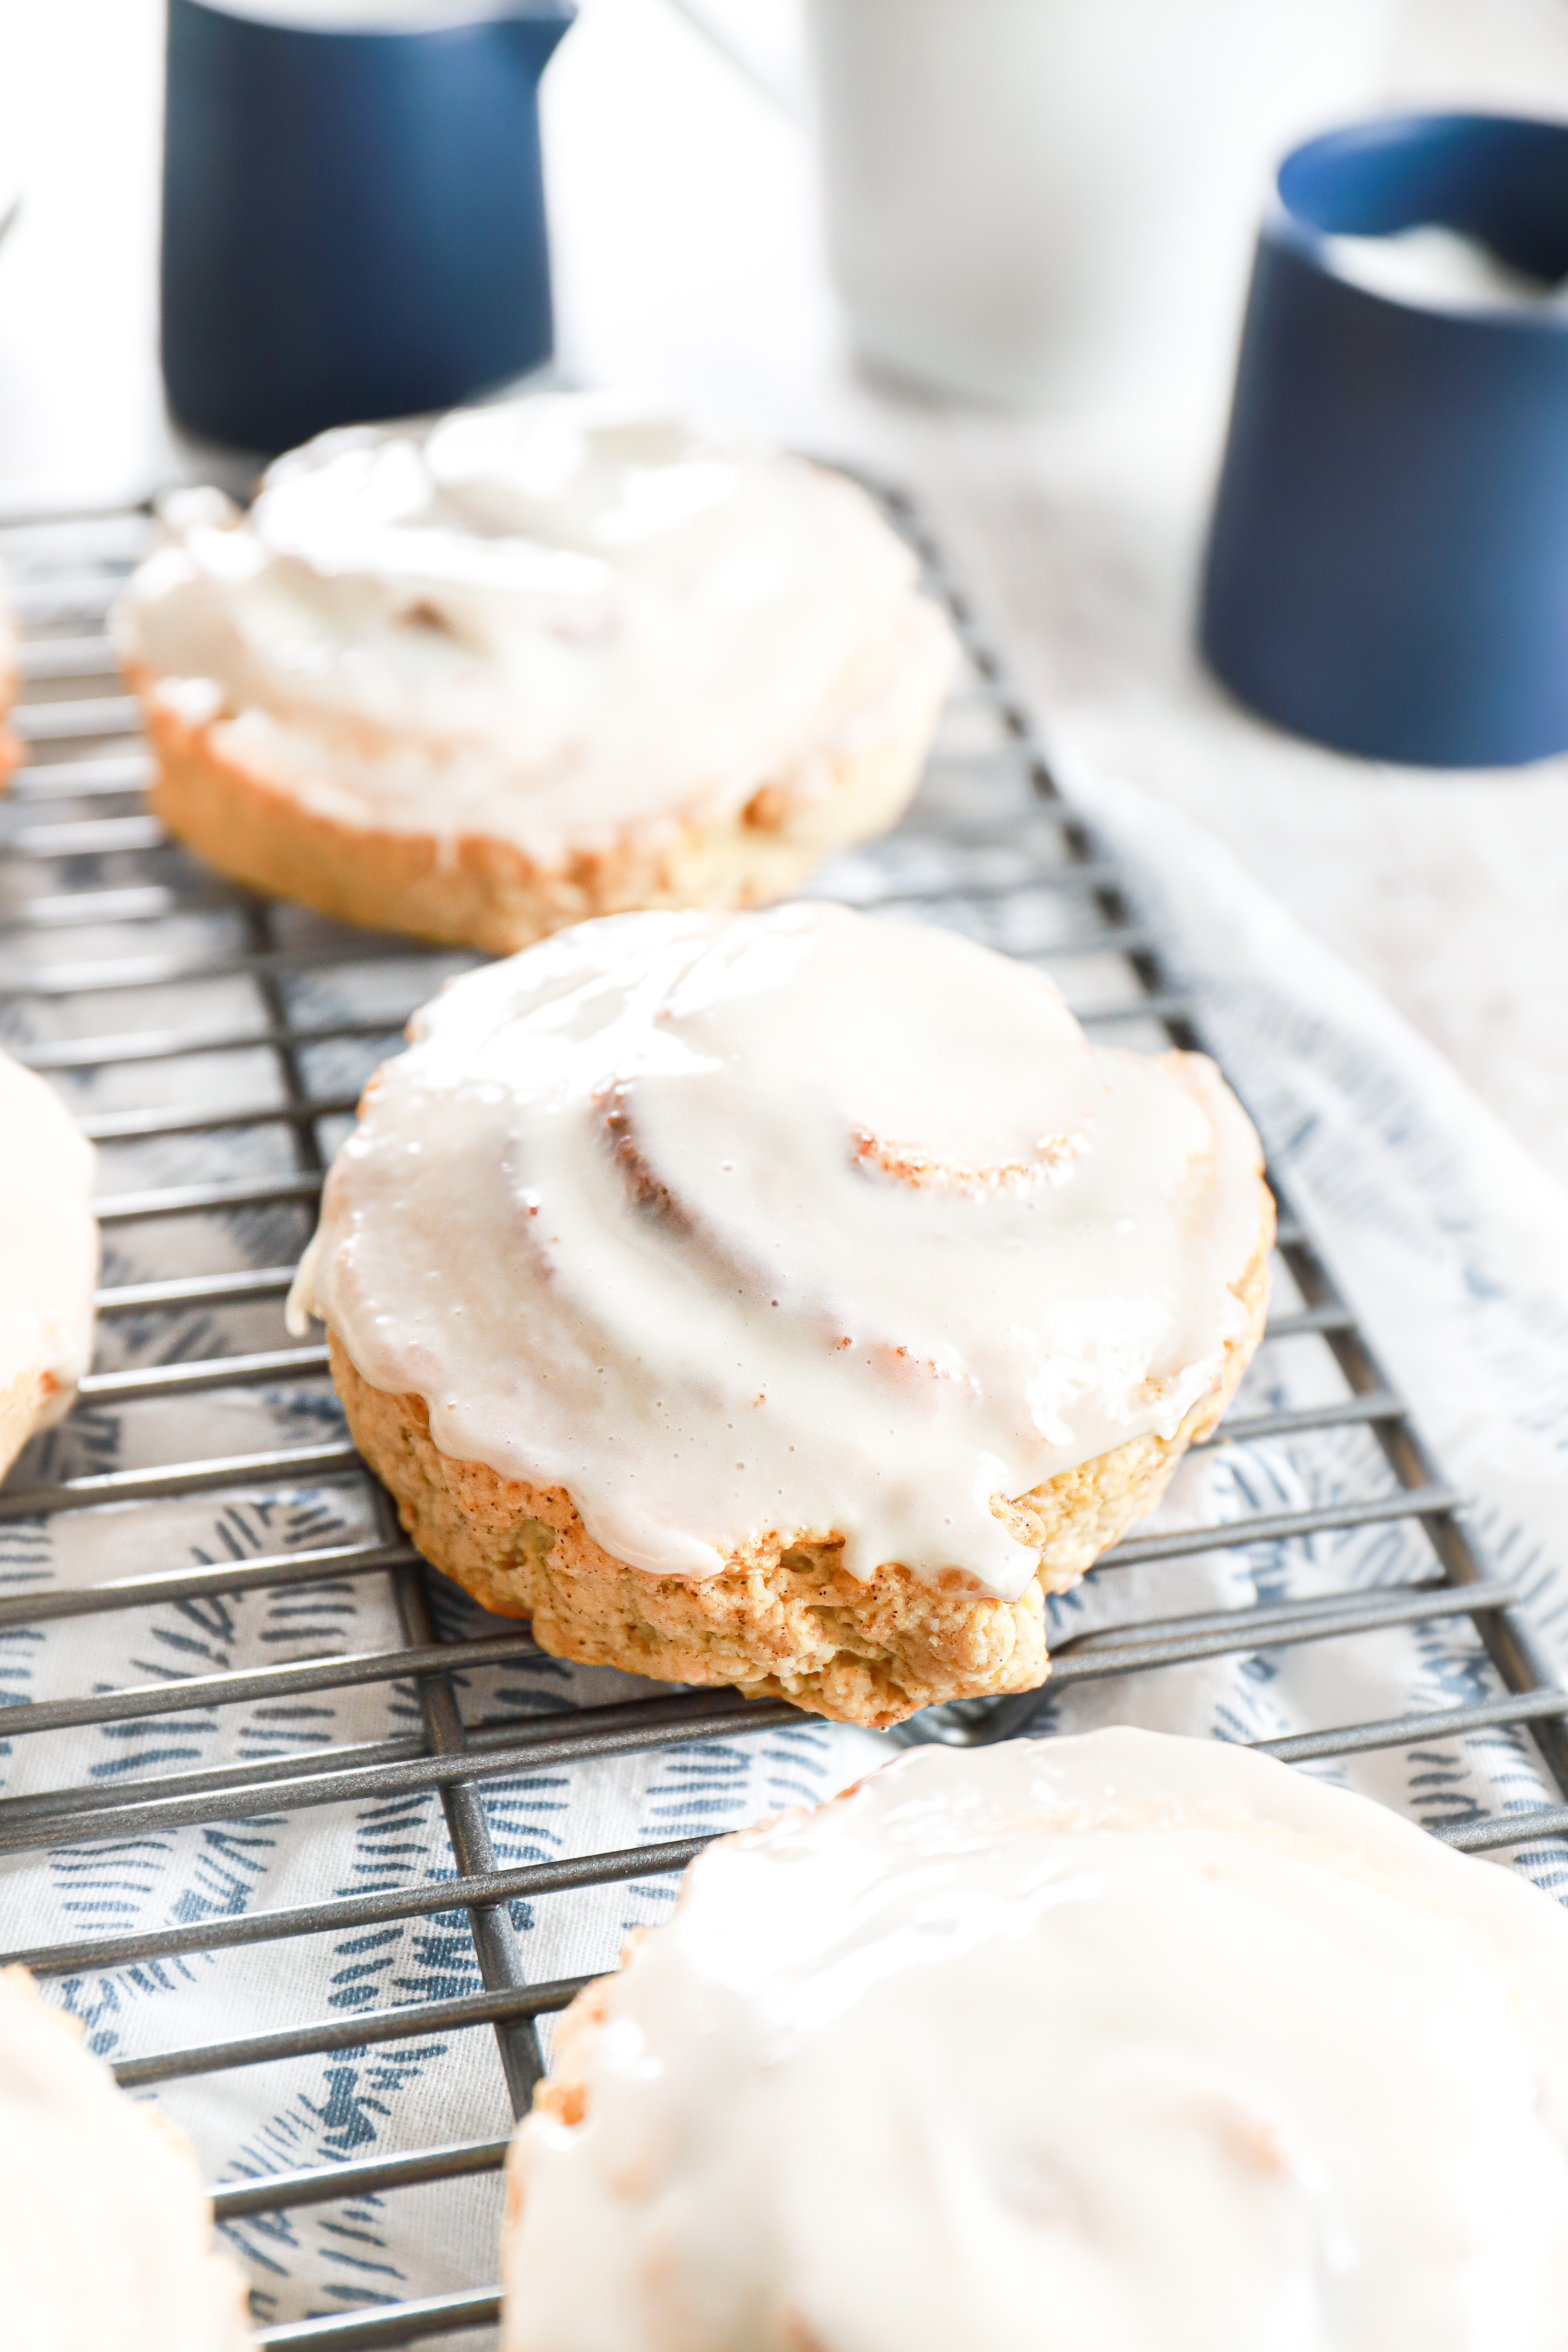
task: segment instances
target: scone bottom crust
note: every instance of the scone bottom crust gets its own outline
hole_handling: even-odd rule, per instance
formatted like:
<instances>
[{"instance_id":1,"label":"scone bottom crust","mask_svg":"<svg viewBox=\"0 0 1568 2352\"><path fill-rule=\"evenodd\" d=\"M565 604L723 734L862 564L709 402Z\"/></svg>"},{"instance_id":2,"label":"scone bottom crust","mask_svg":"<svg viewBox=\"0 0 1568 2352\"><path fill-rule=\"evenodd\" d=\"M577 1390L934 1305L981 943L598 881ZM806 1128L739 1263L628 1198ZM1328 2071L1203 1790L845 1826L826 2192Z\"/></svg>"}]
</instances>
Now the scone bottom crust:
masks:
<instances>
[{"instance_id":1,"label":"scone bottom crust","mask_svg":"<svg viewBox=\"0 0 1568 2352\"><path fill-rule=\"evenodd\" d=\"M929 1580L890 1561L862 1580L842 1568L839 1545L770 1535L734 1557L721 1575L706 1581L647 1575L595 1543L568 1490L506 1478L484 1463L451 1458L434 1444L426 1401L416 1393L389 1394L364 1381L335 1332L328 1331L331 1374L354 1444L395 1498L402 1526L422 1555L494 1614L527 1620L542 1650L563 1658L694 1685L735 1685L755 1698L782 1698L826 1717L882 1730L934 1704L1034 1690L1048 1676L1045 1596L1069 1589L1124 1532L1156 1506L1190 1444L1209 1434L1226 1409L1259 1340L1268 1307L1272 1201L1256 1259L1238 1290L1247 1323L1226 1347L1223 1375L1171 1439L1142 1436L1007 1503L1007 1517L1039 1547L1039 1570L1015 1601L983 1594L962 1569Z\"/></svg>"}]
</instances>

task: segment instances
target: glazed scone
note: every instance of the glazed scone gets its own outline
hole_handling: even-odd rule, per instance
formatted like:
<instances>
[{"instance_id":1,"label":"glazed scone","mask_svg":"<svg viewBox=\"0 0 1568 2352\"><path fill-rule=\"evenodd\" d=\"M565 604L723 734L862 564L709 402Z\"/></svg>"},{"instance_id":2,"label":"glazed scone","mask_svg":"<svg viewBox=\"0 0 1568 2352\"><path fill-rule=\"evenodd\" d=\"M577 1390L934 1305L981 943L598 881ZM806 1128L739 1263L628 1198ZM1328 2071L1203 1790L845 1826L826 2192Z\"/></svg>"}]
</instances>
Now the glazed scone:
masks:
<instances>
[{"instance_id":1,"label":"glazed scone","mask_svg":"<svg viewBox=\"0 0 1568 2352\"><path fill-rule=\"evenodd\" d=\"M1568 1919L1554 1901L1505 1870L1457 1854L1384 1809L1234 1746L1118 1729L967 1752L914 1749L833 1802L722 1840L690 1866L672 1920L650 1932L561 2020L552 2070L512 2145L503 2237L503 2352L1563 2352L1568 2344Z\"/></svg>"},{"instance_id":2,"label":"glazed scone","mask_svg":"<svg viewBox=\"0 0 1568 2352\"><path fill-rule=\"evenodd\" d=\"M140 569L116 626L122 661L142 698L157 768L152 803L173 830L226 871L342 918L504 952L584 917L627 908L754 905L785 897L827 852L885 829L912 793L953 663L951 632L916 587L914 561L857 487L800 461L700 436L665 415L601 395L551 394L412 424L331 432L272 466L248 514L210 489L176 496L164 509L171 542Z\"/></svg>"},{"instance_id":3,"label":"glazed scone","mask_svg":"<svg viewBox=\"0 0 1568 2352\"><path fill-rule=\"evenodd\" d=\"M0 792L4 791L22 756L22 746L13 730L5 723L16 703L20 681L20 656L15 620L4 576L0 572Z\"/></svg>"},{"instance_id":4,"label":"glazed scone","mask_svg":"<svg viewBox=\"0 0 1568 2352\"><path fill-rule=\"evenodd\" d=\"M134 2102L117 2087L108 2068L87 2051L76 2021L40 2000L26 1969L0 1970L0 2338L8 2352L237 2352L249 2339L245 2284L239 2270L214 2245L211 2210L184 2137L153 2110Z\"/></svg>"},{"instance_id":5,"label":"glazed scone","mask_svg":"<svg viewBox=\"0 0 1568 2352\"><path fill-rule=\"evenodd\" d=\"M679 1681L732 1684L874 1727L940 1700L1034 1687L1046 1675L1043 1593L1068 1584L1160 1494L1184 1446L1218 1420L1260 1333L1274 1216L1253 1129L1204 1058L1094 1050L1044 976L950 933L816 903L741 916L647 913L596 919L456 983L413 1021L410 1049L378 1072L325 1187L321 1221L289 1306L328 1323L334 1375L356 1444L391 1490L419 1549L492 1610L528 1617L547 1650Z\"/></svg>"},{"instance_id":6,"label":"glazed scone","mask_svg":"<svg viewBox=\"0 0 1568 2352\"><path fill-rule=\"evenodd\" d=\"M0 1051L0 1478L30 1436L65 1415L90 1360L93 1299L99 1260L98 1231L90 1209L93 1151L47 1083Z\"/></svg>"}]
</instances>

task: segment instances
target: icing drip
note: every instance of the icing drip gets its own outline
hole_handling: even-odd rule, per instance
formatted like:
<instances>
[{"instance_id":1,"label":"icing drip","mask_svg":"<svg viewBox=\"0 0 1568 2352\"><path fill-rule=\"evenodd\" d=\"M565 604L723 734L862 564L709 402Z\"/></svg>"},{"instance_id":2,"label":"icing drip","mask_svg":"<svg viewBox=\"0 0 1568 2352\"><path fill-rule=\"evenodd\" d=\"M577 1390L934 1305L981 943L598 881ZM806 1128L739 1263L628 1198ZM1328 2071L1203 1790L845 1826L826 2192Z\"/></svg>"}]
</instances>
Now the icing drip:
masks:
<instances>
[{"instance_id":1,"label":"icing drip","mask_svg":"<svg viewBox=\"0 0 1568 2352\"><path fill-rule=\"evenodd\" d=\"M581 2121L531 2116L513 2147L503 2352L940 2352L1093 2347L1104 2352L1562 2352L1568 2344L1568 1922L1555 1903L1505 1870L1458 1856L1380 1808L1231 1746L1123 1729L962 1753L922 1748L882 1768L848 1797L721 1842L691 1866L674 1918L633 1948L581 2050Z\"/></svg>"},{"instance_id":2,"label":"icing drip","mask_svg":"<svg viewBox=\"0 0 1568 2352\"><path fill-rule=\"evenodd\" d=\"M593 921L458 982L414 1021L410 1051L383 1067L332 1171L292 1307L322 1315L373 1386L423 1396L441 1450L571 1494L594 1537L649 1574L709 1577L748 1542L839 1536L852 1574L894 1560L921 1574L961 1569L987 1591L1016 1597L1037 1565L992 1506L1146 1431L1170 1435L1213 1381L1246 1315L1233 1290L1260 1247L1264 1211L1256 1136L1206 1061L1093 1051L1047 980L952 934L805 904L741 918L645 913Z\"/></svg>"},{"instance_id":3,"label":"icing drip","mask_svg":"<svg viewBox=\"0 0 1568 2352\"><path fill-rule=\"evenodd\" d=\"M311 810L351 822L453 837L471 832L509 840L543 863L680 810L731 810L824 753L894 685L909 629L943 635L934 611L913 594L913 561L856 488L798 461L700 436L673 418L622 400L584 395L535 395L425 423L334 431L274 464L247 515L213 489L177 494L164 509L169 544L141 568L119 623L122 656L191 723L215 721L214 748L277 780Z\"/></svg>"}]
</instances>

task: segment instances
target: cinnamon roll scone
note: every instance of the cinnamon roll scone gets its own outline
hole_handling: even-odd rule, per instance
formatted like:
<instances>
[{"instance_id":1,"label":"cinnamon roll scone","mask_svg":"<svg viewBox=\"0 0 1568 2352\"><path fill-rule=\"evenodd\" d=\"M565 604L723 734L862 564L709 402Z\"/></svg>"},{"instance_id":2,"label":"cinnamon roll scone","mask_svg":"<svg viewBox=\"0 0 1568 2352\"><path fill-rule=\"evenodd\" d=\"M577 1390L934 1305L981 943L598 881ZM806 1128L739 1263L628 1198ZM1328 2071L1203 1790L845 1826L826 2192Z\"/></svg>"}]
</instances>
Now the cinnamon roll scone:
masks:
<instances>
[{"instance_id":1,"label":"cinnamon roll scone","mask_svg":"<svg viewBox=\"0 0 1568 2352\"><path fill-rule=\"evenodd\" d=\"M44 1080L0 1052L0 1478L32 1434L64 1416L90 1360L93 1307L99 1260L98 1230L89 1206L94 1155L58 1097Z\"/></svg>"},{"instance_id":2,"label":"cinnamon roll scone","mask_svg":"<svg viewBox=\"0 0 1568 2352\"><path fill-rule=\"evenodd\" d=\"M242 2273L214 2245L212 2209L188 2144L174 2126L118 2088L108 2067L86 2049L79 2021L40 1999L26 1970L15 1967L0 1971L0 2340L9 2352L239 2352L251 2340Z\"/></svg>"},{"instance_id":3,"label":"cinnamon roll scone","mask_svg":"<svg viewBox=\"0 0 1568 2352\"><path fill-rule=\"evenodd\" d=\"M960 1753L925 1746L883 1766L847 1795L718 1842L689 1868L672 1919L651 1931L560 2021L552 2071L512 2145L503 2237L503 2352L1563 2352L1568 2346L1568 1915L1512 1872L1457 1853L1383 1808L1236 1746L1121 1728Z\"/></svg>"},{"instance_id":4,"label":"cinnamon roll scone","mask_svg":"<svg viewBox=\"0 0 1568 2352\"><path fill-rule=\"evenodd\" d=\"M1206 1059L1092 1049L1045 977L950 933L812 904L742 917L651 913L591 921L454 984L411 1024L411 1047L376 1074L331 1172L289 1312L324 1318L349 1426L424 1554L495 1611L529 1617L547 1650L684 1682L735 1684L846 1719L883 1726L936 1700L1034 1687L1047 1674L1043 1594L1068 1584L1160 1495L1183 1449L1218 1420L1260 1335L1274 1218L1252 1127Z\"/></svg>"},{"instance_id":5,"label":"cinnamon roll scone","mask_svg":"<svg viewBox=\"0 0 1568 2352\"><path fill-rule=\"evenodd\" d=\"M504 952L584 917L626 908L757 905L786 896L826 853L884 830L912 793L953 663L951 632L916 587L914 560L856 486L801 461L700 436L663 414L601 395L550 394L423 422L331 432L273 465L246 514L212 489L176 495L164 509L170 542L140 569L117 624L121 659L141 697L157 769L152 804L174 831L225 871L342 918Z\"/></svg>"},{"instance_id":6,"label":"cinnamon roll scone","mask_svg":"<svg viewBox=\"0 0 1568 2352\"><path fill-rule=\"evenodd\" d=\"M6 722L16 703L20 683L20 655L16 623L3 574L0 574L0 792L4 791L22 756L23 747L14 730Z\"/></svg>"}]
</instances>

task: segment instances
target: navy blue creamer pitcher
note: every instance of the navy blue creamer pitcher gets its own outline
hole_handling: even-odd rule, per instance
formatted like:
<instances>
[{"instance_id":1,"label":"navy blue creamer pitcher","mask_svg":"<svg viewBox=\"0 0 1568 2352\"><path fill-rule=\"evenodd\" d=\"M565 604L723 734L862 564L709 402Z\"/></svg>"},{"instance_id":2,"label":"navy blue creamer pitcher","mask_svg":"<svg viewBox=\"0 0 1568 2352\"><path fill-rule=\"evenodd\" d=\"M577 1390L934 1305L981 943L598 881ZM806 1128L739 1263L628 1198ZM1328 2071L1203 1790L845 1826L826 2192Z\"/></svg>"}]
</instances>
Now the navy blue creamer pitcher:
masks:
<instances>
[{"instance_id":1,"label":"navy blue creamer pitcher","mask_svg":"<svg viewBox=\"0 0 1568 2352\"><path fill-rule=\"evenodd\" d=\"M575 12L574 0L478 0L470 14L349 27L273 8L169 0L162 265L162 362L172 413L191 432L247 449L275 453L333 425L443 408L506 383L551 357L553 329L538 119L539 78Z\"/></svg>"}]
</instances>

